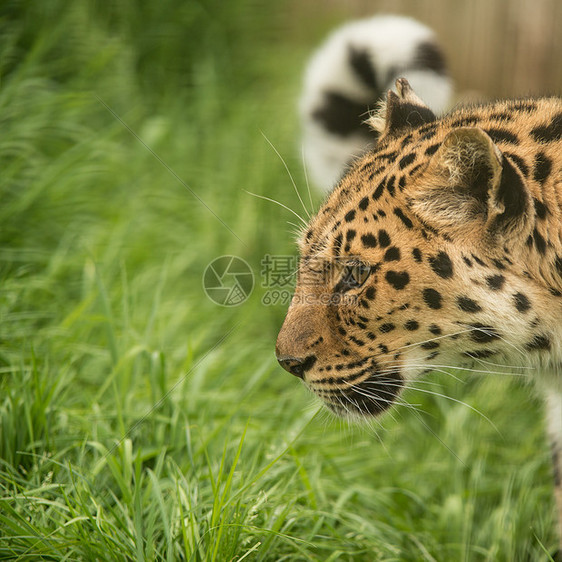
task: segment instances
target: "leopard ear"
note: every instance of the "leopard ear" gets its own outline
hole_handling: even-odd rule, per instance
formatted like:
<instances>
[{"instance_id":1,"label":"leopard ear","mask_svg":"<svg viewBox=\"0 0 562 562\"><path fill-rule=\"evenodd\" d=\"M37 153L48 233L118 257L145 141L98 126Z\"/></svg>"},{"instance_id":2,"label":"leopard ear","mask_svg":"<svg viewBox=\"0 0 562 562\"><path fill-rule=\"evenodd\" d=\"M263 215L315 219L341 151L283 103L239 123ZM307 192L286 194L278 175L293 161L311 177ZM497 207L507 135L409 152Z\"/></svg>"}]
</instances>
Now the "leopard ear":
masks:
<instances>
[{"instance_id":1,"label":"leopard ear","mask_svg":"<svg viewBox=\"0 0 562 562\"><path fill-rule=\"evenodd\" d=\"M377 113L369 118L368 124L383 137L386 136L397 136L422 125L436 120L435 115L414 92L409 83L405 78L400 78L396 80L397 94L390 90L388 91L386 101L382 103Z\"/></svg>"},{"instance_id":2,"label":"leopard ear","mask_svg":"<svg viewBox=\"0 0 562 562\"><path fill-rule=\"evenodd\" d=\"M450 233L486 233L487 238L495 238L498 234L524 230L530 223L531 195L521 174L501 152L486 133L478 128L465 127L454 130L447 135L413 189L409 201L412 209L426 224Z\"/></svg>"}]
</instances>

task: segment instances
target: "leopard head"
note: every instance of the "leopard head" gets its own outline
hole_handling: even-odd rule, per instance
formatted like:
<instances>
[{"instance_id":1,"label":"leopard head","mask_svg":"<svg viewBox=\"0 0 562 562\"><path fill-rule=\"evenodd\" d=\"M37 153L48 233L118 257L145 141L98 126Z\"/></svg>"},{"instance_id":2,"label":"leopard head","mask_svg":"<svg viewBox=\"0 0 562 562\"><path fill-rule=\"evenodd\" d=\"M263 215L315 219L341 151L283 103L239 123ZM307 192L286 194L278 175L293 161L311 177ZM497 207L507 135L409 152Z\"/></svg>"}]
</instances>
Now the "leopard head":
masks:
<instances>
[{"instance_id":1,"label":"leopard head","mask_svg":"<svg viewBox=\"0 0 562 562\"><path fill-rule=\"evenodd\" d=\"M376 149L355 163L336 187L300 239L300 265L295 293L277 340L276 355L283 368L302 379L337 415L368 416L379 414L396 402L405 385L424 373L446 366L462 366L476 362L519 361L512 350L539 357L550 348L549 321L553 314L548 308L548 287L532 281L520 263L534 261L528 241L535 227L535 211L527 180L512 159L507 157L473 117L469 126L451 126L452 118L439 119L417 98L403 78L397 82L398 94L389 92L384 109L371 121L381 135Z\"/></svg>"}]
</instances>

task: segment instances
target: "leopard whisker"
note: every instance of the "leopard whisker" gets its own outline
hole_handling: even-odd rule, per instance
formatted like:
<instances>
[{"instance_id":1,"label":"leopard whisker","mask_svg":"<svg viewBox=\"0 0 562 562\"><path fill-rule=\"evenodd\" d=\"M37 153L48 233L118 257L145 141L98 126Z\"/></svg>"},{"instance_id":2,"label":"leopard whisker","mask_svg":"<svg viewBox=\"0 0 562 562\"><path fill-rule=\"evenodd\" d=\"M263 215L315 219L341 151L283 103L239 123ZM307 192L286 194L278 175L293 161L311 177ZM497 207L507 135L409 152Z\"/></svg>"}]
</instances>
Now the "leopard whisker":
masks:
<instances>
[{"instance_id":1,"label":"leopard whisker","mask_svg":"<svg viewBox=\"0 0 562 562\"><path fill-rule=\"evenodd\" d=\"M463 401L446 395L441 393L432 391L427 389L423 389L412 385L408 385L408 388L416 391L435 396L444 398L453 402L457 403L466 407L473 411L480 416L485 420L500 434L500 433L496 425L482 412L476 408L467 403ZM390 382L386 385L396 387L403 388L403 385L399 385L395 383Z\"/></svg>"},{"instance_id":2,"label":"leopard whisker","mask_svg":"<svg viewBox=\"0 0 562 562\"><path fill-rule=\"evenodd\" d=\"M342 401L341 396L342 395L338 395L337 397L336 395L337 401L338 401L340 405L348 415L351 415L351 412L345 403Z\"/></svg>"},{"instance_id":3,"label":"leopard whisker","mask_svg":"<svg viewBox=\"0 0 562 562\"><path fill-rule=\"evenodd\" d=\"M497 375L519 377L527 377L528 373L514 373L506 371L492 371L488 369L479 369L464 367L460 367L453 365L443 365L431 363L429 364L413 364L409 363L407 367L416 368L430 369L433 371L443 373L448 375L460 382L466 382L445 369L450 369L456 371L461 371L485 375Z\"/></svg>"},{"instance_id":4,"label":"leopard whisker","mask_svg":"<svg viewBox=\"0 0 562 562\"><path fill-rule=\"evenodd\" d=\"M482 327L475 327L471 326L463 330L459 330L448 334L444 334L413 343L400 346L392 351L394 353L408 349L419 347L425 344L460 335L467 334L474 332L482 332L488 335L492 335L497 336L500 340L514 348L519 353L524 355L523 350L512 344L494 332L487 331Z\"/></svg>"},{"instance_id":5,"label":"leopard whisker","mask_svg":"<svg viewBox=\"0 0 562 562\"><path fill-rule=\"evenodd\" d=\"M412 367L436 370L436 368L452 369L456 371L460 371L481 374L486 374L512 376L519 376L524 377L529 374L524 372L523 373L511 372L503 370L499 371L491 370L487 367L483 367L482 369L477 369L460 365L443 365L434 363L426 364L409 364L407 366ZM495 367L502 367L506 369L535 371L534 367L507 364L485 361L474 358L472 360L479 362ZM398 362L397 364L393 358L392 362L384 363L384 358L382 362L379 356L372 356L369 358L378 360L379 365L394 367L394 368L398 367ZM394 355L394 352L390 352L386 355Z\"/></svg>"},{"instance_id":6,"label":"leopard whisker","mask_svg":"<svg viewBox=\"0 0 562 562\"><path fill-rule=\"evenodd\" d=\"M454 375L446 369L459 370L455 367L446 365L442 366L432 365L409 365L413 367L426 367L436 372L441 373L453 378L456 381L464 384L466 381ZM496 374L510 376L526 376L523 374L500 372L495 372L472 369L462 369L464 370L479 374ZM394 368L383 370L378 373L383 375L389 372L393 372ZM416 379L416 384L420 384L429 382L421 379ZM417 389L423 392L423 389L419 389L408 383L407 388ZM437 386L438 386L438 383L433 383ZM443 367L445 368L438 368Z\"/></svg>"},{"instance_id":7,"label":"leopard whisker","mask_svg":"<svg viewBox=\"0 0 562 562\"><path fill-rule=\"evenodd\" d=\"M311 211L312 212L314 208L308 174L308 171L305 156L305 152L304 145L301 145L301 158L305 177L305 181L308 193Z\"/></svg>"},{"instance_id":8,"label":"leopard whisker","mask_svg":"<svg viewBox=\"0 0 562 562\"><path fill-rule=\"evenodd\" d=\"M243 191L250 195L276 204L290 212L296 217L303 223L304 227L307 227L308 225L307 221L304 219L297 213L292 209L286 205L272 198L254 193L244 189Z\"/></svg>"},{"instance_id":9,"label":"leopard whisker","mask_svg":"<svg viewBox=\"0 0 562 562\"><path fill-rule=\"evenodd\" d=\"M466 465L460 457L440 438L423 419L419 413L415 410L414 414L423 426L443 445L462 465L466 467Z\"/></svg>"},{"instance_id":10,"label":"leopard whisker","mask_svg":"<svg viewBox=\"0 0 562 562\"><path fill-rule=\"evenodd\" d=\"M536 371L536 368L532 366L518 365L514 365L498 363L491 361L483 360L485 359L475 357L473 360L484 365L490 365L496 367L504 367L508 369L521 370L532 371ZM518 373L521 375L526 375L529 373ZM507 373L497 373L500 374L509 374ZM490 371L490 373L495 373L494 371Z\"/></svg>"},{"instance_id":11,"label":"leopard whisker","mask_svg":"<svg viewBox=\"0 0 562 562\"><path fill-rule=\"evenodd\" d=\"M477 329L472 328L470 329L461 330L448 334L444 334L440 335L417 342L400 346L393 351L394 353L408 349L418 347L425 344L460 335L468 333Z\"/></svg>"},{"instance_id":12,"label":"leopard whisker","mask_svg":"<svg viewBox=\"0 0 562 562\"><path fill-rule=\"evenodd\" d=\"M524 357L526 356L525 351L514 344L508 341L503 337L495 331L491 331L484 329L486 327L476 327L470 326L469 332L475 331L476 332L481 332L489 336L492 336L500 340L512 348L518 353Z\"/></svg>"},{"instance_id":13,"label":"leopard whisker","mask_svg":"<svg viewBox=\"0 0 562 562\"><path fill-rule=\"evenodd\" d=\"M302 233L302 225L300 225L290 221L286 221L289 225L293 226L296 230L291 232L294 236L298 238Z\"/></svg>"},{"instance_id":14,"label":"leopard whisker","mask_svg":"<svg viewBox=\"0 0 562 562\"><path fill-rule=\"evenodd\" d=\"M267 142L274 151L281 161L290 179L295 191L298 198L309 220L311 217L310 212L305 205L300 194L293 176L286 162L277 149L273 144L268 138L262 130L261 133L262 135Z\"/></svg>"},{"instance_id":15,"label":"leopard whisker","mask_svg":"<svg viewBox=\"0 0 562 562\"><path fill-rule=\"evenodd\" d=\"M399 405L410 409L413 408L415 409L415 406L410 404L406 403L397 404L395 398L396 394L392 394L393 398L394 399L390 400L385 398L381 398L380 394L376 394L373 392L369 392L369 390L364 388L354 388L353 390L359 394L367 398L374 399L385 403L391 405ZM392 416L392 410L390 410L388 414Z\"/></svg>"}]
</instances>

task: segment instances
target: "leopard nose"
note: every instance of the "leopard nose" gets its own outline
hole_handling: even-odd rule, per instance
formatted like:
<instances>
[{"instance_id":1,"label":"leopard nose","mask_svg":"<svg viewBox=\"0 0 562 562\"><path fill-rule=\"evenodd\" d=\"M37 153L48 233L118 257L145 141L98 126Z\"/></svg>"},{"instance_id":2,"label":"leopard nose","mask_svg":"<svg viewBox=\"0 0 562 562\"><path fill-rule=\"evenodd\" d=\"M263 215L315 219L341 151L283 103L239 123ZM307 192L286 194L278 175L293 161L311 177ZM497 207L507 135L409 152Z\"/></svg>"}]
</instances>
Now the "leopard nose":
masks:
<instances>
[{"instance_id":1,"label":"leopard nose","mask_svg":"<svg viewBox=\"0 0 562 562\"><path fill-rule=\"evenodd\" d=\"M305 358L300 358L284 356L278 356L277 358L280 365L286 370L290 373L304 380L304 373L308 370L313 366L317 359L314 355L310 355Z\"/></svg>"}]
</instances>

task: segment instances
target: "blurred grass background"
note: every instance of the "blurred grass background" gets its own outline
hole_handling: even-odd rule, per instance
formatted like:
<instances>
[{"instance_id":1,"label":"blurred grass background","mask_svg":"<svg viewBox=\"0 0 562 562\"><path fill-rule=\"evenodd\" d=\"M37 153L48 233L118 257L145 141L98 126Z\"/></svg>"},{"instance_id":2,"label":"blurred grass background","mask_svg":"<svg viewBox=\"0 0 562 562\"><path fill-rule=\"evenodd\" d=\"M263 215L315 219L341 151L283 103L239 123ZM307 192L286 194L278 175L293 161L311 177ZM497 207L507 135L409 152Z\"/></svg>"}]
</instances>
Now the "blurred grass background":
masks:
<instances>
[{"instance_id":1,"label":"blurred grass background","mask_svg":"<svg viewBox=\"0 0 562 562\"><path fill-rule=\"evenodd\" d=\"M283 155L306 202L306 182L298 148L296 105L302 69L309 53L332 27L348 19L380 11L408 13L433 26L444 44L458 89L487 97L561 92L559 6L554 2L323 2L236 0L94 2L53 0L49 2L5 2L0 17L0 560L400 560L544 560L557 543L548 452L544 439L540 403L518 377L434 375L405 396L415 408L399 408L373 427L352 428L326 415L296 381L278 368L272 350L286 307L261 305L264 289L258 286L244 306L221 309L204 297L201 278L206 265L218 255L233 254L246 258L257 274L264 254L294 255L292 214L275 205L248 195L246 191L277 199L303 213L283 164L268 141Z\"/></svg>"}]
</instances>

